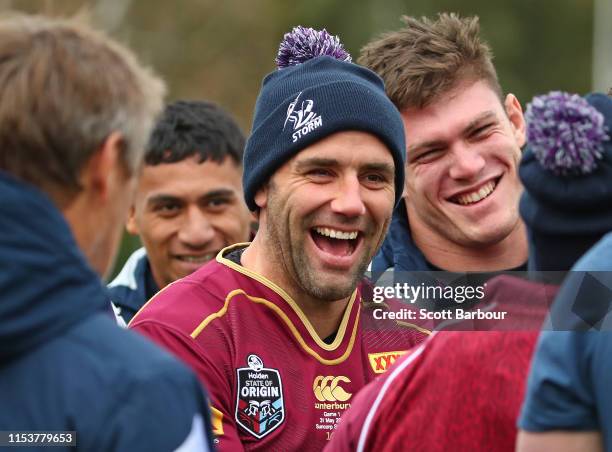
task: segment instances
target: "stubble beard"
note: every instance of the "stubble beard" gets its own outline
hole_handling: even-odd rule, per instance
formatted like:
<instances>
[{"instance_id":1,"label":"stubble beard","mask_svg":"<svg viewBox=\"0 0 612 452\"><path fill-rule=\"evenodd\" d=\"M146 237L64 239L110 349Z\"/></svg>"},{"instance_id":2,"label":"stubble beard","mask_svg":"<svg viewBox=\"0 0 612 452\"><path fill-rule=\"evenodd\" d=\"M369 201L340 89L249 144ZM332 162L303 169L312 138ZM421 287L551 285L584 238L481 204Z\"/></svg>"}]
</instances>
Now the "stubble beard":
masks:
<instances>
[{"instance_id":1,"label":"stubble beard","mask_svg":"<svg viewBox=\"0 0 612 452\"><path fill-rule=\"evenodd\" d=\"M291 229L287 215L283 214L274 196L269 197L266 231L270 245L270 250L276 265L283 269L289 281L294 281L301 290L313 299L329 302L345 299L351 296L367 269L368 261L361 262L348 278L339 278L329 275L324 278L313 269L305 251L305 242L308 238L303 235L310 233L304 224L308 224L308 217L304 218L299 226L300 236L296 238L291 233ZM323 279L329 280L324 284Z\"/></svg>"}]
</instances>

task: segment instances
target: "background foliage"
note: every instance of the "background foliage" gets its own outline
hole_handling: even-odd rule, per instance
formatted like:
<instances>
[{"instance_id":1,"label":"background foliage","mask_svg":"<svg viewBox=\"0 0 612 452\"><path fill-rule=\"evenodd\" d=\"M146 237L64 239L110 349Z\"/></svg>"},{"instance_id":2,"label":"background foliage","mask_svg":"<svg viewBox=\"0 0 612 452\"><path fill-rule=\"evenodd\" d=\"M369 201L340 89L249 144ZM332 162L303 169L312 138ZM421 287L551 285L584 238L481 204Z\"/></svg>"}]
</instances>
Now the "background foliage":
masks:
<instances>
[{"instance_id":1,"label":"background foliage","mask_svg":"<svg viewBox=\"0 0 612 452\"><path fill-rule=\"evenodd\" d=\"M168 82L170 99L208 99L218 102L235 115L245 131L249 131L252 111L262 78L274 68L274 57L283 34L297 24L325 29L339 36L355 60L361 47L376 34L401 27L399 17L403 14L417 16L431 16L441 11L453 11L465 15L478 15L481 20L482 33L492 46L502 88L516 94L524 106L535 95L555 89L584 93L590 91L591 77L593 30L593 0L514 0L510 3L481 0L354 0L350 1L306 0L179 0L172 2L164 0L0 0L0 9L60 15L70 15L87 10L94 24L130 46ZM137 239L126 238L117 264L121 265L126 256L137 244Z\"/></svg>"}]
</instances>

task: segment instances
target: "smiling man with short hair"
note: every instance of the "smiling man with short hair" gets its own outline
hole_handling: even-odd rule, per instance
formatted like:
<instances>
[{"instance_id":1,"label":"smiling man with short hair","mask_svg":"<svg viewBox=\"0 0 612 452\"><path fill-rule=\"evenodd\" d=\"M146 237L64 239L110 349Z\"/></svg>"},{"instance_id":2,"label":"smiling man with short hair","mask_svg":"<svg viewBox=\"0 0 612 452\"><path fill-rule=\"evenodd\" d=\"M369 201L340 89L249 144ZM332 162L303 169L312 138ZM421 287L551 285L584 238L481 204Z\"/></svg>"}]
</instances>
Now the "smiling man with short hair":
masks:
<instances>
[{"instance_id":1,"label":"smiling man with short hair","mask_svg":"<svg viewBox=\"0 0 612 452\"><path fill-rule=\"evenodd\" d=\"M521 191L517 169L525 139L525 125L520 103L513 94L503 95L492 60L491 50L480 38L478 17L461 18L453 14L443 13L436 19L404 17L405 27L377 38L364 47L359 62L379 74L385 82L387 94L401 113L405 129L407 150L406 191L404 200L396 210L389 234L380 252L373 261L372 270L381 271L391 267L401 271L427 270L470 271L492 271L524 268L528 254L526 232L518 212L518 201Z\"/></svg>"},{"instance_id":2,"label":"smiling man with short hair","mask_svg":"<svg viewBox=\"0 0 612 452\"><path fill-rule=\"evenodd\" d=\"M383 241L394 206L401 197L404 175L404 134L400 114L385 95L383 83L376 74L354 63L332 35L298 27L284 39L279 52L279 69L265 78L256 106L252 133L245 148L243 184L246 203L258 215L259 228L252 243L229 247L220 252L215 262L163 290L136 315L129 326L162 345L190 364L211 390L214 424L220 450L320 450L330 438L341 414L350 406L351 396L427 334L392 321L376 323L368 304L368 285L361 279L369 262ZM303 61L304 49L324 51ZM294 53L286 47L302 49L296 59ZM301 62L286 67L285 60Z\"/></svg>"},{"instance_id":3,"label":"smiling man with short hair","mask_svg":"<svg viewBox=\"0 0 612 452\"><path fill-rule=\"evenodd\" d=\"M125 323L129 322L136 312L161 288L191 273L215 257L222 248L235 243L248 241L251 233L251 216L243 200L241 179L244 136L233 118L214 103L203 101L177 101L167 106L162 116L156 125L146 150L144 164L140 172L135 198L127 222L127 232L139 235L144 247L134 252L120 273L109 285L115 310Z\"/></svg>"}]
</instances>

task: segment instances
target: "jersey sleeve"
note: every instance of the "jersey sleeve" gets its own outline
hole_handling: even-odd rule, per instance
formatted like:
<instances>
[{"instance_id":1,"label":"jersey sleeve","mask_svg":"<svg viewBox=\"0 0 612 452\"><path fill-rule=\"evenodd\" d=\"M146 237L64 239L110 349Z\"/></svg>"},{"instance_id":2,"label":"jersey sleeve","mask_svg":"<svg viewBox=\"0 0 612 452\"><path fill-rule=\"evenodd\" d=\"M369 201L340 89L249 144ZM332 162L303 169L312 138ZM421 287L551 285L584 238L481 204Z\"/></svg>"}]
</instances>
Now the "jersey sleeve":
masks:
<instances>
[{"instance_id":1,"label":"jersey sleeve","mask_svg":"<svg viewBox=\"0 0 612 452\"><path fill-rule=\"evenodd\" d=\"M544 331L540 337L528 381L526 396L519 420L519 427L524 430L534 432L541 432L553 430L576 430L581 431L598 429L593 391L591 362L598 332Z\"/></svg>"},{"instance_id":2,"label":"jersey sleeve","mask_svg":"<svg viewBox=\"0 0 612 452\"><path fill-rule=\"evenodd\" d=\"M233 375L228 374L227 370L232 368L229 364L229 350L225 347L222 353L215 353L219 344L211 344L211 350L203 350L195 340L168 326L154 322L140 322L130 328L154 341L173 354L193 369L202 384L207 388L210 397L213 433L215 437L214 443L219 451L238 451L243 450L233 413L235 395L232 390Z\"/></svg>"}]
</instances>

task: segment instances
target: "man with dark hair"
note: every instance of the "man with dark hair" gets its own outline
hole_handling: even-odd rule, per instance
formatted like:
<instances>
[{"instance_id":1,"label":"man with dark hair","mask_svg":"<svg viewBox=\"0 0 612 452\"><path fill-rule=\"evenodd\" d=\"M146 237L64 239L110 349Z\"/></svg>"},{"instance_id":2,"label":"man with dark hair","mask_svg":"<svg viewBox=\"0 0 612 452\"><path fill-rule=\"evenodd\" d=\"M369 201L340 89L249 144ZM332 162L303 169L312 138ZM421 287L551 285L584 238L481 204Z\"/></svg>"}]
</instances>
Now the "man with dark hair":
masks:
<instances>
[{"instance_id":1,"label":"man with dark hair","mask_svg":"<svg viewBox=\"0 0 612 452\"><path fill-rule=\"evenodd\" d=\"M374 272L392 268L403 271L421 270L482 271L513 269L524 265L527 259L527 243L524 226L518 214L518 203L521 187L517 174L517 167L525 139L523 114L519 102L513 94L503 96L492 61L491 50L480 38L478 17L461 18L453 14L443 13L435 20L404 17L405 27L377 38L363 48L359 62L379 74L385 82L387 95L400 111L404 123L407 145L407 157L405 197L395 212L389 233L381 250L371 265Z\"/></svg>"},{"instance_id":2,"label":"man with dark hair","mask_svg":"<svg viewBox=\"0 0 612 452\"><path fill-rule=\"evenodd\" d=\"M130 209L127 228L130 233L139 235L144 247L134 252L120 273L109 285L115 312L127 324L138 310L160 289L172 282L191 273L210 260L223 248L231 244L249 241L251 228L251 216L242 198L242 157L245 140L241 130L232 117L215 104L207 101L179 101L168 105L154 129L146 150L134 201Z\"/></svg>"},{"instance_id":3,"label":"man with dark hair","mask_svg":"<svg viewBox=\"0 0 612 452\"><path fill-rule=\"evenodd\" d=\"M111 267L131 197L136 172L153 123L162 106L164 83L137 62L132 52L76 21L21 16L0 19L0 193L0 390L1 397L0 426L4 441L36 451L44 444L79 450L128 451L209 450L210 443L207 401L198 381L186 367L142 338L117 327L108 306L108 294L100 279Z\"/></svg>"}]
</instances>

